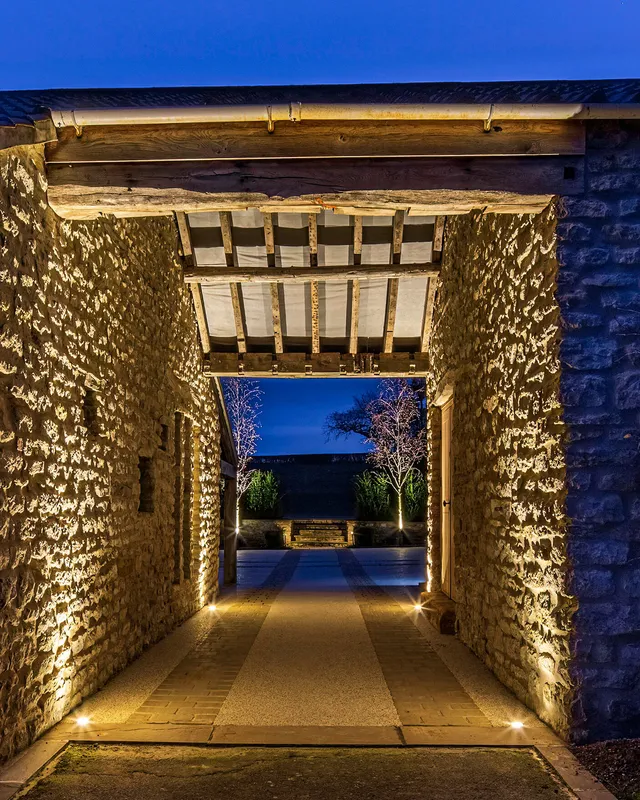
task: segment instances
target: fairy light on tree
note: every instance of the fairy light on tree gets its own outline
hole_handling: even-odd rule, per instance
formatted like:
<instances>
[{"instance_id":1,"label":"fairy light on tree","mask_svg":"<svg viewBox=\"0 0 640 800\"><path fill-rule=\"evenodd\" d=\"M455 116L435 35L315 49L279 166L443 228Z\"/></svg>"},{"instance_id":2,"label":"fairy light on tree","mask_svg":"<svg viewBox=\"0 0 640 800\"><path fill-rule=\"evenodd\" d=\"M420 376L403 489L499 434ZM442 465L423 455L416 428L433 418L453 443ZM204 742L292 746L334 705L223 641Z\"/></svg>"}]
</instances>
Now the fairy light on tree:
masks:
<instances>
[{"instance_id":1,"label":"fairy light on tree","mask_svg":"<svg viewBox=\"0 0 640 800\"><path fill-rule=\"evenodd\" d=\"M263 393L257 381L240 378L232 378L224 381L223 388L226 404L231 423L237 456L236 477L236 518L235 531L238 535L240 528L240 507L241 499L249 487L254 470L250 468L250 463L256 452L258 442L260 438L258 431L260 426L259 419Z\"/></svg>"},{"instance_id":2,"label":"fairy light on tree","mask_svg":"<svg viewBox=\"0 0 640 800\"><path fill-rule=\"evenodd\" d=\"M370 407L370 429L367 441L374 446L367 459L378 469L395 492L398 506L398 527L401 532L404 526L403 511L403 489L407 481L425 455L425 432L421 418L421 409L414 393L405 380L388 380L379 397L372 401Z\"/></svg>"}]
</instances>

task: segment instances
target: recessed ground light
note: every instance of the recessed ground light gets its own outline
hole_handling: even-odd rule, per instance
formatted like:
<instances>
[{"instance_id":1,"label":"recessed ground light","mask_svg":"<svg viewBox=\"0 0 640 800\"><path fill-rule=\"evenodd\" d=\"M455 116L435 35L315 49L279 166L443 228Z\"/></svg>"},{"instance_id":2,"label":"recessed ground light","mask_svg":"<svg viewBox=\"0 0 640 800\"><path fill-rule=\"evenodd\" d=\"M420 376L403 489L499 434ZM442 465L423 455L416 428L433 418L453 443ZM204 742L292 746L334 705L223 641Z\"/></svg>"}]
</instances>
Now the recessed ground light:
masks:
<instances>
[{"instance_id":1,"label":"recessed ground light","mask_svg":"<svg viewBox=\"0 0 640 800\"><path fill-rule=\"evenodd\" d=\"M217 608L216 604L211 604L208 606L208 610L211 611L216 611L217 609Z\"/></svg>"},{"instance_id":2,"label":"recessed ground light","mask_svg":"<svg viewBox=\"0 0 640 800\"><path fill-rule=\"evenodd\" d=\"M90 718L87 716L80 716L76 718L76 723L78 726L85 727L90 724Z\"/></svg>"},{"instance_id":3,"label":"recessed ground light","mask_svg":"<svg viewBox=\"0 0 640 800\"><path fill-rule=\"evenodd\" d=\"M515 729L522 729L524 726L523 722L519 721L512 721L510 724L511 727Z\"/></svg>"}]
</instances>

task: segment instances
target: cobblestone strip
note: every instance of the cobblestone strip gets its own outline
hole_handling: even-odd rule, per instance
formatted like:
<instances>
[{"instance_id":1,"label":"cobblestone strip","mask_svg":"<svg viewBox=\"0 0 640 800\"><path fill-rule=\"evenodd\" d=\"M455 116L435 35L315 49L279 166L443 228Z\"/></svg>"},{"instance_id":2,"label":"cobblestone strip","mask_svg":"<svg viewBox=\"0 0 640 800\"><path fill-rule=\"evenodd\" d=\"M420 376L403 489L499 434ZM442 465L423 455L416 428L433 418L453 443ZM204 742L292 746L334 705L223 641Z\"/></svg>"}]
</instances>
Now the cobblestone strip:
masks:
<instances>
[{"instance_id":1,"label":"cobblestone strip","mask_svg":"<svg viewBox=\"0 0 640 800\"><path fill-rule=\"evenodd\" d=\"M337 555L343 573L358 602L370 637L402 725L455 726L491 726L490 722L469 696L399 605L385 590L374 583L356 557L348 550L340 550Z\"/></svg>"},{"instance_id":2,"label":"cobblestone strip","mask_svg":"<svg viewBox=\"0 0 640 800\"><path fill-rule=\"evenodd\" d=\"M164 681L131 716L128 721L135 723L175 723L212 724L229 692L250 650L275 598L292 577L300 559L300 552L287 552L260 587L248 593L246 597L229 609L215 626L203 637Z\"/></svg>"}]
</instances>

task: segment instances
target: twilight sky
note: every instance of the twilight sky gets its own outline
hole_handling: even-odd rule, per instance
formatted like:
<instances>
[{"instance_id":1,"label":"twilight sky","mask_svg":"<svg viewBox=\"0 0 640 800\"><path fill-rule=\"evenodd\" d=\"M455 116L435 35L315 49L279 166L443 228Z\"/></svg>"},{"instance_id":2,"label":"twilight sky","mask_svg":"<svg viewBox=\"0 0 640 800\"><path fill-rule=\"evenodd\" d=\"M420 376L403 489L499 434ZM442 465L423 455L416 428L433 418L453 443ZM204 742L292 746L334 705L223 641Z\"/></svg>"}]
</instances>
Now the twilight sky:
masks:
<instances>
[{"instance_id":1,"label":"twilight sky","mask_svg":"<svg viewBox=\"0 0 640 800\"><path fill-rule=\"evenodd\" d=\"M106 2L31 0L26 3L6 0L2 10L3 41L0 50L0 89L92 87L330 83L464 80L471 81L640 77L640 0L538 0L529 3L510 0L408 0L392 6L381 0L354 0L324 4L298 0L236 0L232 3L213 0L110 0ZM310 380L263 380L265 391L261 454L358 451L363 447L357 439L326 443L321 428L330 410L349 408L352 396L365 389L365 380Z\"/></svg>"},{"instance_id":2,"label":"twilight sky","mask_svg":"<svg viewBox=\"0 0 640 800\"><path fill-rule=\"evenodd\" d=\"M180 0L110 0L106 2L30 0L26 3L5 0L2 10L3 37L0 52L0 89L20 88L317 83L639 77L640 7L639 0L538 0L529 3L510 0L407 0L395 6L381 0L349 0L325 4L298 0L234 0Z\"/></svg>"},{"instance_id":3,"label":"twilight sky","mask_svg":"<svg viewBox=\"0 0 640 800\"><path fill-rule=\"evenodd\" d=\"M275 455L299 453L342 453L363 452L367 449L360 437L352 436L348 439L326 441L323 428L326 417L332 410L346 410L351 406L353 397L376 388L380 382L376 379L355 378L338 378L334 379L266 379L259 381L264 392L262 412L260 419L262 426L258 455Z\"/></svg>"}]
</instances>

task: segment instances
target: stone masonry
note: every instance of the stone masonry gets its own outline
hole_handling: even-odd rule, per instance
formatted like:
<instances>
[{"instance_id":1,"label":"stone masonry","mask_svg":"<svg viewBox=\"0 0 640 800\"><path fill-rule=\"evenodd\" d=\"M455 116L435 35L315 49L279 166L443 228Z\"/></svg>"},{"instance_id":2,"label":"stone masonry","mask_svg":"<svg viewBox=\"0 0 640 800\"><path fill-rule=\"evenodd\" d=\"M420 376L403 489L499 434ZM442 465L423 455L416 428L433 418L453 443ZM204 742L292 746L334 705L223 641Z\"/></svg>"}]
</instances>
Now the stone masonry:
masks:
<instances>
[{"instance_id":1,"label":"stone masonry","mask_svg":"<svg viewBox=\"0 0 640 800\"><path fill-rule=\"evenodd\" d=\"M433 400L446 376L454 384L453 485L459 635L516 694L562 734L578 741L637 735L640 728L640 230L640 124L631 122L600 122L587 125L586 186L584 197L560 198L541 216L472 215L448 220L441 286L436 303L432 344L433 373L427 383ZM432 591L439 590L439 435L440 411L433 407L429 427L431 497L428 511Z\"/></svg>"},{"instance_id":2,"label":"stone masonry","mask_svg":"<svg viewBox=\"0 0 640 800\"><path fill-rule=\"evenodd\" d=\"M638 735L640 722L640 127L639 123L592 123L587 129L586 196L563 200L558 228L559 289L558 294L563 326L561 391L569 437L566 453L568 473L567 511L571 520L569 552L573 566L573 591L580 599L574 622L571 674L577 688L572 721L574 738L579 740Z\"/></svg>"},{"instance_id":3,"label":"stone masonry","mask_svg":"<svg viewBox=\"0 0 640 800\"><path fill-rule=\"evenodd\" d=\"M455 594L459 635L516 694L557 730L566 734L570 728L571 688L569 635L575 602L568 589L567 537L565 519L565 473L562 412L559 400L560 374L559 351L560 314L556 298L555 214L552 205L541 216L477 214L448 218L441 284L436 303L431 346L433 373L427 380L428 398L436 401L439 386L445 379L454 385L453 452L453 511L455 546ZM439 408L429 410L430 535L431 591L439 589L440 565L439 543L440 499Z\"/></svg>"},{"instance_id":4,"label":"stone masonry","mask_svg":"<svg viewBox=\"0 0 640 800\"><path fill-rule=\"evenodd\" d=\"M191 301L182 281L176 234L172 219L62 221L48 208L41 150L35 147L0 152L0 674L0 758L7 758L57 721L150 645L216 595L219 533L219 425L211 382L202 376L200 352ZM175 463L179 449L190 473L178 478ZM183 422L180 443L175 441L176 413Z\"/></svg>"}]
</instances>

